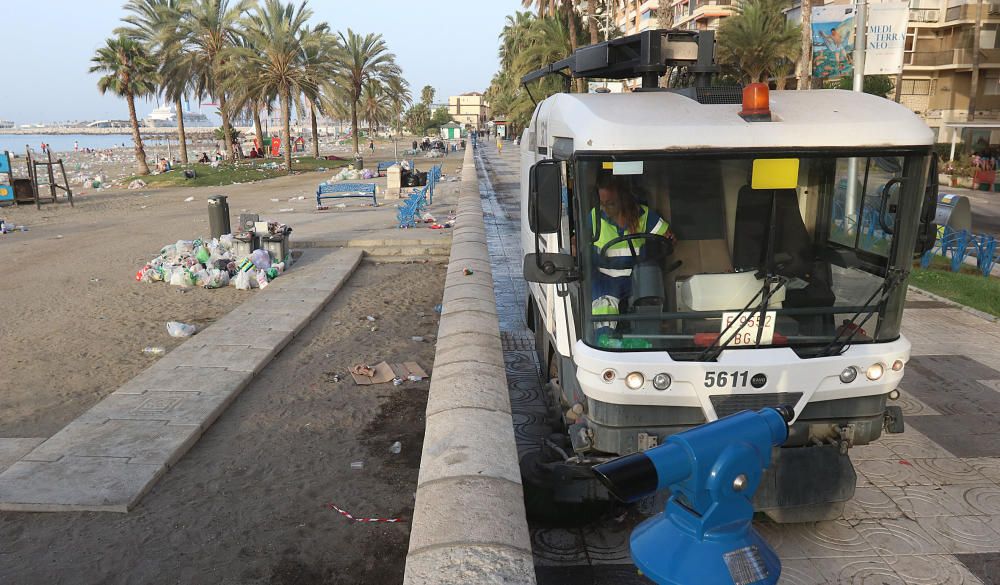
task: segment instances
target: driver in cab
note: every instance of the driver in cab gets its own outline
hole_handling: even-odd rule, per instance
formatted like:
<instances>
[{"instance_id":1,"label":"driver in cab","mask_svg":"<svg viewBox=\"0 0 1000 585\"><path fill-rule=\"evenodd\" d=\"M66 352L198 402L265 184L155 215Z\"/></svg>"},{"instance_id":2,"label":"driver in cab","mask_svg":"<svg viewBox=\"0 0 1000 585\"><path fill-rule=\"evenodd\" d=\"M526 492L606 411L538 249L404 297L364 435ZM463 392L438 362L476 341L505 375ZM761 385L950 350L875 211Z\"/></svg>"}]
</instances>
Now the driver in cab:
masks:
<instances>
[{"instance_id":1,"label":"driver in cab","mask_svg":"<svg viewBox=\"0 0 1000 585\"><path fill-rule=\"evenodd\" d=\"M600 172L596 179L599 205L590 211L589 226L593 235L593 265L598 268L594 278L592 309L593 316L610 316L619 314L622 300L627 299L631 291L632 267L643 258L644 251L650 248L650 238L637 238L610 243L615 239L634 234L651 234L672 239L668 222L655 211L638 201L632 191L626 175L615 175L610 172ZM610 334L616 325L615 321L610 320L597 323L598 340Z\"/></svg>"}]
</instances>

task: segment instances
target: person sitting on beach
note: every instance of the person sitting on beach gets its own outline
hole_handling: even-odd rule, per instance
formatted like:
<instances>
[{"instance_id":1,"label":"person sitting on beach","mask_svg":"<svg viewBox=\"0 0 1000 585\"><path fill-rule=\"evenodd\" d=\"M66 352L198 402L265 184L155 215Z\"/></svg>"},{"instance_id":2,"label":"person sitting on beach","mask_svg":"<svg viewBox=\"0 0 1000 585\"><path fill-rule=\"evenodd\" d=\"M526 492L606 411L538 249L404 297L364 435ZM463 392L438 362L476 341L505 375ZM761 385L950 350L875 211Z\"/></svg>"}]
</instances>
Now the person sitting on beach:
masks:
<instances>
[{"instance_id":1,"label":"person sitting on beach","mask_svg":"<svg viewBox=\"0 0 1000 585\"><path fill-rule=\"evenodd\" d=\"M257 149L254 146L250 152L249 157L249 158L253 159L258 158L259 154Z\"/></svg>"},{"instance_id":2,"label":"person sitting on beach","mask_svg":"<svg viewBox=\"0 0 1000 585\"><path fill-rule=\"evenodd\" d=\"M203 152L197 162L200 163L206 164L210 162L210 160L207 153Z\"/></svg>"}]
</instances>

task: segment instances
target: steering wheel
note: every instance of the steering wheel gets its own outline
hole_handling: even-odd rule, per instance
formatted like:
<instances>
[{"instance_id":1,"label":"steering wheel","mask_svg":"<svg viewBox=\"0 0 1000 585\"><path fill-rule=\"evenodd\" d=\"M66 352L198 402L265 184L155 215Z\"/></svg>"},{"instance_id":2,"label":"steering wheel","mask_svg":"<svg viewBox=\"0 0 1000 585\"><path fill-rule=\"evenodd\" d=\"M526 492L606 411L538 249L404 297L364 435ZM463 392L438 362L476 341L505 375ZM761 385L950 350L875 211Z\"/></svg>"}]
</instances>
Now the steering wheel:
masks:
<instances>
[{"instance_id":1,"label":"steering wheel","mask_svg":"<svg viewBox=\"0 0 1000 585\"><path fill-rule=\"evenodd\" d=\"M628 249L633 260L638 260L639 255L639 251L636 246L631 245L632 240L645 239L650 239L649 244L655 244L659 251L653 258L660 256L664 257L673 255L674 251L674 240L662 235L650 233L638 233L620 236L613 239L606 243L600 250L599 256L602 261L608 258L607 251L614 245L623 242L629 242ZM664 273L668 273L674 271L682 265L682 261L676 261L665 268Z\"/></svg>"}]
</instances>

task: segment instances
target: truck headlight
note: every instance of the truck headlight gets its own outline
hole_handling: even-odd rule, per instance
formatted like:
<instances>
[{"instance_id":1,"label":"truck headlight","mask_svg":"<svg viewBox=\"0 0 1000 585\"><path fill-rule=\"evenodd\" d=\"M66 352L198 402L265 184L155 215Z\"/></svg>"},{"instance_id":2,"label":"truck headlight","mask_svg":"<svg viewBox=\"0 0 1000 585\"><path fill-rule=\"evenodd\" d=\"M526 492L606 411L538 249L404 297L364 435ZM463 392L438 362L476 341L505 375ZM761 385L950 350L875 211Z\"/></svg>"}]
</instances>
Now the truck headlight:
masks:
<instances>
[{"instance_id":1,"label":"truck headlight","mask_svg":"<svg viewBox=\"0 0 1000 585\"><path fill-rule=\"evenodd\" d=\"M883 376L884 372L884 366L880 363L875 363L868 367L866 371L866 376L869 380L873 381L877 381Z\"/></svg>"},{"instance_id":2,"label":"truck headlight","mask_svg":"<svg viewBox=\"0 0 1000 585\"><path fill-rule=\"evenodd\" d=\"M902 360L897 359L893 363L891 367L892 370L897 372L902 370L904 366L904 362Z\"/></svg>"},{"instance_id":3,"label":"truck headlight","mask_svg":"<svg viewBox=\"0 0 1000 585\"><path fill-rule=\"evenodd\" d=\"M655 389L661 391L668 389L671 384L672 380L669 374L665 373L659 373L652 378L652 383Z\"/></svg>"},{"instance_id":4,"label":"truck headlight","mask_svg":"<svg viewBox=\"0 0 1000 585\"><path fill-rule=\"evenodd\" d=\"M643 384L645 380L643 374L639 372L631 372L626 376L625 381L626 386L631 389L636 390L640 388Z\"/></svg>"},{"instance_id":5,"label":"truck headlight","mask_svg":"<svg viewBox=\"0 0 1000 585\"><path fill-rule=\"evenodd\" d=\"M841 382L846 384L853 382L856 378L858 374L858 369L852 366L848 366L841 372L839 377Z\"/></svg>"}]
</instances>

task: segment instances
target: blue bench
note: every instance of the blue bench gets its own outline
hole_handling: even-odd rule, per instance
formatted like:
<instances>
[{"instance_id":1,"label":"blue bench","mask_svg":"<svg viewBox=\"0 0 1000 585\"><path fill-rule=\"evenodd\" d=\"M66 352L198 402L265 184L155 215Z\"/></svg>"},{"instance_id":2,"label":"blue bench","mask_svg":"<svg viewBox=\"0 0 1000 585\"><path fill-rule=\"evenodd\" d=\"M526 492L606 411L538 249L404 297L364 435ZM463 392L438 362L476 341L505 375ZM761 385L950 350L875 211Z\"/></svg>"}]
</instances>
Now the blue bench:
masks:
<instances>
[{"instance_id":1,"label":"blue bench","mask_svg":"<svg viewBox=\"0 0 1000 585\"><path fill-rule=\"evenodd\" d=\"M402 165L403 162L408 162L410 170L414 168L413 161L401 161L385 161L377 163L377 176L384 176L387 170L391 167L397 165Z\"/></svg>"},{"instance_id":2,"label":"blue bench","mask_svg":"<svg viewBox=\"0 0 1000 585\"><path fill-rule=\"evenodd\" d=\"M345 183L333 184L323 183L319 185L316 194L316 198L317 206L320 206L323 199L347 198L371 198L373 206L377 207L378 205L376 198L376 185L373 183Z\"/></svg>"},{"instance_id":3,"label":"blue bench","mask_svg":"<svg viewBox=\"0 0 1000 585\"><path fill-rule=\"evenodd\" d=\"M418 215L428 205L427 194L430 187L426 186L415 190L410 195L406 201L398 206L397 217L400 228L409 228L414 226Z\"/></svg>"},{"instance_id":4,"label":"blue bench","mask_svg":"<svg viewBox=\"0 0 1000 585\"><path fill-rule=\"evenodd\" d=\"M427 180L427 185L429 192L428 202L432 204L433 200L434 188L442 176L441 167L440 165L435 165L428 171Z\"/></svg>"}]
</instances>

